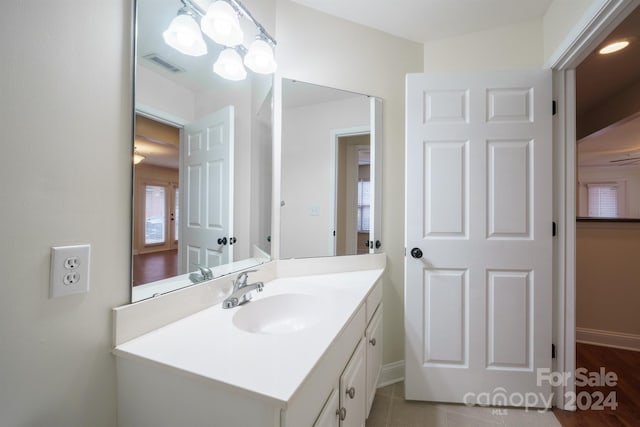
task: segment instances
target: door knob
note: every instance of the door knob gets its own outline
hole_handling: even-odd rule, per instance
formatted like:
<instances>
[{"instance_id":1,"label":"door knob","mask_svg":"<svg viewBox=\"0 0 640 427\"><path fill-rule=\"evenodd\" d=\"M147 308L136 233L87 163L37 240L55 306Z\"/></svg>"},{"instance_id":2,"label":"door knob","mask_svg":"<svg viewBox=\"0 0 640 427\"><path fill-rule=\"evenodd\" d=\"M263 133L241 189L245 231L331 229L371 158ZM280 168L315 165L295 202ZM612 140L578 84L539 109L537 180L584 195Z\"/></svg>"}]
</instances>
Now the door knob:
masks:
<instances>
[{"instance_id":1,"label":"door knob","mask_svg":"<svg viewBox=\"0 0 640 427\"><path fill-rule=\"evenodd\" d=\"M352 399L356 398L355 397L355 393L356 393L355 387L352 386L346 390L346 394Z\"/></svg>"},{"instance_id":2,"label":"door knob","mask_svg":"<svg viewBox=\"0 0 640 427\"><path fill-rule=\"evenodd\" d=\"M223 238L218 238L217 242L218 242L219 245L226 245L227 243L227 238L225 237Z\"/></svg>"},{"instance_id":3,"label":"door knob","mask_svg":"<svg viewBox=\"0 0 640 427\"><path fill-rule=\"evenodd\" d=\"M232 245L237 242L237 239L234 237L230 237L229 240L229 244Z\"/></svg>"},{"instance_id":4,"label":"door knob","mask_svg":"<svg viewBox=\"0 0 640 427\"><path fill-rule=\"evenodd\" d=\"M346 418L346 408L342 407L336 411L336 416L337 414L340 420L340 421L344 421Z\"/></svg>"},{"instance_id":5,"label":"door knob","mask_svg":"<svg viewBox=\"0 0 640 427\"><path fill-rule=\"evenodd\" d=\"M423 254L423 253L420 248L416 248L418 247L411 249L411 253L410 251L412 257L418 259L422 258Z\"/></svg>"}]
</instances>

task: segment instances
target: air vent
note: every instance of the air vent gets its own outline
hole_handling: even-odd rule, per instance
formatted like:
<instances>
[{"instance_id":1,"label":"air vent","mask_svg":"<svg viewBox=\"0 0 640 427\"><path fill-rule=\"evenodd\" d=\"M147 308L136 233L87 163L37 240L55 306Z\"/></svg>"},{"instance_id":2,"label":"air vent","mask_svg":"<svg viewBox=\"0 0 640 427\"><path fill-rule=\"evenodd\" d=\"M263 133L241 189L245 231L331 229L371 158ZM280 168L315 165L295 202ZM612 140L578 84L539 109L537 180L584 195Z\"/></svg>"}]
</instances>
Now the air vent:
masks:
<instances>
[{"instance_id":1,"label":"air vent","mask_svg":"<svg viewBox=\"0 0 640 427\"><path fill-rule=\"evenodd\" d=\"M177 73L184 72L185 70L171 63L167 60L161 57L154 53L143 56L145 59L156 64L173 73Z\"/></svg>"}]
</instances>

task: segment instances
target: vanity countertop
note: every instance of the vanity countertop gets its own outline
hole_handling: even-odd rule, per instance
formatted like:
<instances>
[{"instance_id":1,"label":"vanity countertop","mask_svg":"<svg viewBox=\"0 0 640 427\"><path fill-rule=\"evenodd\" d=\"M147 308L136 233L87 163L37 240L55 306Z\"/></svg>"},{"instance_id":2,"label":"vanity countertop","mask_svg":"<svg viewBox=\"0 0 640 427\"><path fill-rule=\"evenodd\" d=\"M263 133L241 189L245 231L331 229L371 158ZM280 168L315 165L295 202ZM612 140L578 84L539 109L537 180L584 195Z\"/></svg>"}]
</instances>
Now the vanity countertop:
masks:
<instances>
[{"instance_id":1,"label":"vanity countertop","mask_svg":"<svg viewBox=\"0 0 640 427\"><path fill-rule=\"evenodd\" d=\"M243 306L225 310L218 304L119 345L114 350L114 354L119 357L143 360L254 393L285 407L322 356L365 300L382 274L383 268L348 272L277 278L265 283L263 292L254 292L253 300L246 305L280 294L306 294L321 302L323 310L322 320L300 331L282 334L249 333L234 326L233 317Z\"/></svg>"}]
</instances>

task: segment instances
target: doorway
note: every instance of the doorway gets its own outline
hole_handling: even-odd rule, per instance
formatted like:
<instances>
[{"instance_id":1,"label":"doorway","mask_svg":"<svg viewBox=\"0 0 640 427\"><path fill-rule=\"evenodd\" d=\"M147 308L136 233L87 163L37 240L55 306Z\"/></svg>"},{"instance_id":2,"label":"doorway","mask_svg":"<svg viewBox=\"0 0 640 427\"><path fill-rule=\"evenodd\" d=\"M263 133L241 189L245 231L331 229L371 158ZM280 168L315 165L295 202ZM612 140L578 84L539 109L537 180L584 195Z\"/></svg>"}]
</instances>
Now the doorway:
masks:
<instances>
[{"instance_id":1,"label":"doorway","mask_svg":"<svg viewBox=\"0 0 640 427\"><path fill-rule=\"evenodd\" d=\"M137 286L178 275L178 246L180 223L179 147L180 143L180 128L159 121L136 113L135 121L134 178L133 236L133 285Z\"/></svg>"},{"instance_id":2,"label":"doorway","mask_svg":"<svg viewBox=\"0 0 640 427\"><path fill-rule=\"evenodd\" d=\"M555 276L554 307L554 340L557 349L553 367L554 371L571 375L554 389L556 406L563 409L574 410L576 406L576 287L576 237L579 196L577 192L578 177L576 121L576 69L592 50L601 45L605 39L640 3L636 0L628 2L619 2L603 0L588 11L574 29L572 38L567 38L551 56L548 65L554 69L554 100L557 107L554 123L554 199L554 219L558 223L554 230L558 233L554 239ZM592 309L597 312L597 306Z\"/></svg>"},{"instance_id":3,"label":"doorway","mask_svg":"<svg viewBox=\"0 0 640 427\"><path fill-rule=\"evenodd\" d=\"M640 360L640 320L635 303L640 297L637 281L640 271L634 254L640 251L640 202L636 196L640 191L640 170L637 141L640 135L640 48L636 41L640 35L640 8L636 8L612 30L603 30L603 39L575 68L575 98L576 160L575 208L577 216L575 228L575 347L576 371L609 372L618 378L609 385L597 388L577 382L575 405L577 412L572 414L559 414L564 425L577 425L586 422L608 425L607 419L622 423L634 424L639 404L628 391L633 389L635 370L622 360ZM601 53L601 49L621 41L633 41L621 50ZM602 402L593 401L596 393L603 396Z\"/></svg>"}]
</instances>

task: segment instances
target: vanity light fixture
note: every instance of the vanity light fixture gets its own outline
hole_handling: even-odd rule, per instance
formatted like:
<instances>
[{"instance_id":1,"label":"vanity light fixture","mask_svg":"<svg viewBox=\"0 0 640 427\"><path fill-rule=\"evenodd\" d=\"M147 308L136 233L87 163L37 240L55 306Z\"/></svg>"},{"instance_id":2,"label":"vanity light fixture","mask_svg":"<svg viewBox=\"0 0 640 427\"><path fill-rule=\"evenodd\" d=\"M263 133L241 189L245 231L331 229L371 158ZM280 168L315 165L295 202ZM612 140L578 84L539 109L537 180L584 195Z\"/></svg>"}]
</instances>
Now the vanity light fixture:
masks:
<instances>
[{"instance_id":1,"label":"vanity light fixture","mask_svg":"<svg viewBox=\"0 0 640 427\"><path fill-rule=\"evenodd\" d=\"M207 54L207 47L195 18L195 14L192 9L185 6L178 11L178 15L172 20L167 30L163 32L163 38L166 44L184 54L192 56L201 56Z\"/></svg>"},{"instance_id":2,"label":"vanity light fixture","mask_svg":"<svg viewBox=\"0 0 640 427\"><path fill-rule=\"evenodd\" d=\"M134 149L133 160L133 164L136 165L142 162L145 158L145 157L138 153L137 152L135 148Z\"/></svg>"},{"instance_id":3,"label":"vanity light fixture","mask_svg":"<svg viewBox=\"0 0 640 427\"><path fill-rule=\"evenodd\" d=\"M608 44L599 50L599 54L604 54L602 55L613 53L621 50L627 47L630 43L628 40L618 40L620 41L613 42Z\"/></svg>"},{"instance_id":4,"label":"vanity light fixture","mask_svg":"<svg viewBox=\"0 0 640 427\"><path fill-rule=\"evenodd\" d=\"M225 48L220 54L213 66L213 71L222 77L229 80L236 81L244 80L247 75L246 69L243 65L241 56L235 48Z\"/></svg>"},{"instance_id":5,"label":"vanity light fixture","mask_svg":"<svg viewBox=\"0 0 640 427\"><path fill-rule=\"evenodd\" d=\"M264 74L271 74L276 71L277 66L274 55L275 39L269 35L265 28L257 21L239 0L215 0L205 12L194 0L180 0L184 6L179 10L178 15L163 34L164 40L168 45L185 54L195 56L207 54L207 46L202 36L202 32L217 43L227 47L220 54L213 67L215 73L227 79L238 81L246 78L246 70L244 64L255 73ZM258 34L248 49L243 45L244 35L240 26L239 16L243 17L252 23L256 28ZM191 48L184 48L185 44L190 44ZM200 18L200 27L196 22Z\"/></svg>"},{"instance_id":6,"label":"vanity light fixture","mask_svg":"<svg viewBox=\"0 0 640 427\"><path fill-rule=\"evenodd\" d=\"M217 43L229 47L235 46L241 44L244 38L244 35L240 27L238 17L236 12L230 4L223 0L217 0L210 5L206 13L201 19L201 26L202 32L208 36Z\"/></svg>"},{"instance_id":7,"label":"vanity light fixture","mask_svg":"<svg viewBox=\"0 0 640 427\"><path fill-rule=\"evenodd\" d=\"M270 74L275 72L277 65L274 57L274 53L270 45L259 36L251 44L244 58L244 64L253 71L260 74Z\"/></svg>"}]
</instances>

